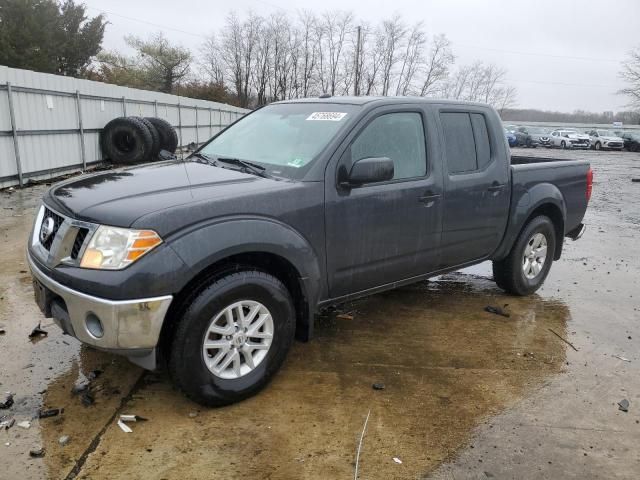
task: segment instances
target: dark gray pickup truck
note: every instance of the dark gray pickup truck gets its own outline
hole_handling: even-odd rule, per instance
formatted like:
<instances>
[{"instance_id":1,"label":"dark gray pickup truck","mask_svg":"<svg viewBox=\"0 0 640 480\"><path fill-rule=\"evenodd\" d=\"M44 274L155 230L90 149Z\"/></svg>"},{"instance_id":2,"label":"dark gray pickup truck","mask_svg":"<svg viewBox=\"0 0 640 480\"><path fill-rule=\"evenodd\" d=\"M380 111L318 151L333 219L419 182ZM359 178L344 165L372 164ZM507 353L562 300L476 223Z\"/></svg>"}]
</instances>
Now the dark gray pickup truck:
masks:
<instances>
[{"instance_id":1,"label":"dark gray pickup truck","mask_svg":"<svg viewBox=\"0 0 640 480\"><path fill-rule=\"evenodd\" d=\"M56 185L46 193L27 246L37 304L68 334L91 346L123 354L146 368L155 368L157 353L161 353L176 384L192 399L206 405L222 405L246 398L262 388L281 365L294 338L311 339L314 314L324 306L385 290L491 259L496 284L516 296L530 294L541 286L554 260L560 259L564 237L579 238L585 227L581 224L593 186L588 162L511 157L498 114L487 105L411 98L311 98L275 103L251 113L224 130L184 161L174 160L95 174Z\"/></svg>"}]
</instances>

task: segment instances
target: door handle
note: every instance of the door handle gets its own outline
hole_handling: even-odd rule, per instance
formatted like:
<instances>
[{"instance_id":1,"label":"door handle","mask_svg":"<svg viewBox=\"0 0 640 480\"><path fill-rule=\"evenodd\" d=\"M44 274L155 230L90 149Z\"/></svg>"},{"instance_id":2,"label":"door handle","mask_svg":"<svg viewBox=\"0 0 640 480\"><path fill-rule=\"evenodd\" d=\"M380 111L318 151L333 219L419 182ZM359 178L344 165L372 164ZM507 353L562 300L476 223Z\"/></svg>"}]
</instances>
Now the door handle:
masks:
<instances>
[{"instance_id":1,"label":"door handle","mask_svg":"<svg viewBox=\"0 0 640 480\"><path fill-rule=\"evenodd\" d=\"M426 192L425 195L418 197L419 202L424 203L425 203L426 207L431 207L440 196L439 194L434 194L431 192Z\"/></svg>"},{"instance_id":2,"label":"door handle","mask_svg":"<svg viewBox=\"0 0 640 480\"><path fill-rule=\"evenodd\" d=\"M500 184L496 182L495 182L490 186L488 187L488 191L491 192L496 192L502 190L505 186L505 184Z\"/></svg>"}]
</instances>

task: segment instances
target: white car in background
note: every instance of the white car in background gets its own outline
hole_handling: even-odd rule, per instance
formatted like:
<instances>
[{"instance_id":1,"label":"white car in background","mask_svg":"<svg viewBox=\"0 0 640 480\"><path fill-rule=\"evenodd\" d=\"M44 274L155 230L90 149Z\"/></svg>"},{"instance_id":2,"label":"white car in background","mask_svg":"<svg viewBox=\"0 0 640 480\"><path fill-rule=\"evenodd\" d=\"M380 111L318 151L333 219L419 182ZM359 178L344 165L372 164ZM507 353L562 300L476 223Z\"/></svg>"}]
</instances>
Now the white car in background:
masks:
<instances>
[{"instance_id":1,"label":"white car in background","mask_svg":"<svg viewBox=\"0 0 640 480\"><path fill-rule=\"evenodd\" d=\"M604 129L597 129L586 132L590 138L592 147L596 150L607 149L618 150L622 150L624 146L624 139L614 133L613 131Z\"/></svg>"},{"instance_id":2,"label":"white car in background","mask_svg":"<svg viewBox=\"0 0 640 480\"><path fill-rule=\"evenodd\" d=\"M586 149L590 148L590 137L585 134L579 134L575 129L559 129L551 132L549 136L550 140L549 147L557 147L565 149L580 148Z\"/></svg>"}]
</instances>

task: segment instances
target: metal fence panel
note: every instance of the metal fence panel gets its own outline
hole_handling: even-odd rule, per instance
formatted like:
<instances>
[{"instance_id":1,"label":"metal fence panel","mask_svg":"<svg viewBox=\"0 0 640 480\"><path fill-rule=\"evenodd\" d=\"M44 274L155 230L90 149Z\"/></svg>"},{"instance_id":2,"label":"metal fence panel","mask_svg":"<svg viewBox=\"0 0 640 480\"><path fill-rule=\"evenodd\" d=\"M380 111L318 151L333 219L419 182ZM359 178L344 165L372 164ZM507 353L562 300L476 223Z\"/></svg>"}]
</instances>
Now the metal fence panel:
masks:
<instances>
[{"instance_id":1,"label":"metal fence panel","mask_svg":"<svg viewBox=\"0 0 640 480\"><path fill-rule=\"evenodd\" d=\"M14 159L14 151L13 138L10 136L1 135L0 138L0 178L7 177L12 177L17 175L17 168Z\"/></svg>"},{"instance_id":2,"label":"metal fence panel","mask_svg":"<svg viewBox=\"0 0 640 480\"><path fill-rule=\"evenodd\" d=\"M121 116L157 116L166 120L177 129L181 147L193 142L203 143L213 134L218 133L221 124L225 125L246 114L248 110L224 104L78 79L11 68L0 66L0 188L34 179L51 177L102 160L102 155L99 144L99 132L109 120ZM10 114L13 106L13 120Z\"/></svg>"}]
</instances>

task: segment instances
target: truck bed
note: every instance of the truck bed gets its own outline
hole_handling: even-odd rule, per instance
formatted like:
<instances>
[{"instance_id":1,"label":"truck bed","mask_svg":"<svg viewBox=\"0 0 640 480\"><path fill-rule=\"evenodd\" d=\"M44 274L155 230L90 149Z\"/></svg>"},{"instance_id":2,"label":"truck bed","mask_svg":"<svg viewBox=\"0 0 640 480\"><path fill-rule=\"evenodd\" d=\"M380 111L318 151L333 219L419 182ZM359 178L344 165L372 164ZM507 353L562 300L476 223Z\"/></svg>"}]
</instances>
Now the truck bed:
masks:
<instances>
[{"instance_id":1,"label":"truck bed","mask_svg":"<svg viewBox=\"0 0 640 480\"><path fill-rule=\"evenodd\" d=\"M590 167L589 162L581 160L563 160L550 157L546 158L522 156L511 156L512 193L512 205L518 205L524 196L534 190L545 189L548 196L558 198L554 191L559 193L566 210L565 232L571 231L581 222L587 207L586 191L587 187L587 173Z\"/></svg>"}]
</instances>

